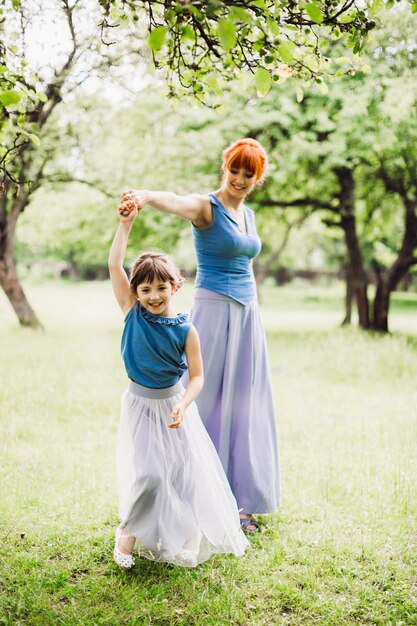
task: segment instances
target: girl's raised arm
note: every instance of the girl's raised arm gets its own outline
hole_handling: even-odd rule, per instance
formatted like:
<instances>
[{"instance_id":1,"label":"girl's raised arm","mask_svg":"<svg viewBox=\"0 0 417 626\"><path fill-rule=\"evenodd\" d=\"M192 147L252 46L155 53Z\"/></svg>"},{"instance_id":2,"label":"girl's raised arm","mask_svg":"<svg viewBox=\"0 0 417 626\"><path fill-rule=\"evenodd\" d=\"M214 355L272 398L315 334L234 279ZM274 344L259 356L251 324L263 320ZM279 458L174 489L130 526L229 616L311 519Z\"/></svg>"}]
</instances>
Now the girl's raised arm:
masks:
<instances>
[{"instance_id":1,"label":"girl's raised arm","mask_svg":"<svg viewBox=\"0 0 417 626\"><path fill-rule=\"evenodd\" d=\"M148 204L160 211L170 213L191 221L197 226L205 226L211 223L212 218L211 211L210 200L208 195L196 194L191 194L182 196L169 192L161 191L139 190L129 190L122 193L122 203L128 200L133 200L139 210L146 204Z\"/></svg>"},{"instance_id":2,"label":"girl's raised arm","mask_svg":"<svg viewBox=\"0 0 417 626\"><path fill-rule=\"evenodd\" d=\"M108 261L109 270L113 291L117 301L125 316L135 303L136 299L130 288L129 281L123 266L126 253L127 243L133 222L138 213L137 209L133 209L128 216L124 216L119 210L119 215L121 219L110 249Z\"/></svg>"}]
</instances>

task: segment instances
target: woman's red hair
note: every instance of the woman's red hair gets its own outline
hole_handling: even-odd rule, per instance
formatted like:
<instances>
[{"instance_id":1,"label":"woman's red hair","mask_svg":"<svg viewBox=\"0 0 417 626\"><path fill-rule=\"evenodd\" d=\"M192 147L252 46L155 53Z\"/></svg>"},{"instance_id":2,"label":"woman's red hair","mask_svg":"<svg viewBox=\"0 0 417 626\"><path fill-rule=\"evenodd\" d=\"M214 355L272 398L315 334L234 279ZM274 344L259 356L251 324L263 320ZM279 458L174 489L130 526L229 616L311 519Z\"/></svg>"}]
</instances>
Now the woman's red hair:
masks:
<instances>
[{"instance_id":1,"label":"woman's red hair","mask_svg":"<svg viewBox=\"0 0 417 626\"><path fill-rule=\"evenodd\" d=\"M266 152L259 142L251 138L244 138L233 143L223 152L223 171L227 170L244 168L246 171L254 173L257 180L261 182L264 178L268 167L268 158Z\"/></svg>"}]
</instances>

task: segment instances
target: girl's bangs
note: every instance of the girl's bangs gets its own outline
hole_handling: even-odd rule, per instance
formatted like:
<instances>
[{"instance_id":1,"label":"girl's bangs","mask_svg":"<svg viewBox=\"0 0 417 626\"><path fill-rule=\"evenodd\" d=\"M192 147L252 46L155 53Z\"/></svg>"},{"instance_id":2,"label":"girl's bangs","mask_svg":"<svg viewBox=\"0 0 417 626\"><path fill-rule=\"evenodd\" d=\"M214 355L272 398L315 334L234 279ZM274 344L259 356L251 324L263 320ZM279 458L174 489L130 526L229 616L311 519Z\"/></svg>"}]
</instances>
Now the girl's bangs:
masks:
<instances>
[{"instance_id":1,"label":"girl's bangs","mask_svg":"<svg viewBox=\"0 0 417 626\"><path fill-rule=\"evenodd\" d=\"M175 277L168 271L165 268L156 266L152 264L148 264L147 266L142 267L136 272L134 277L136 284L147 283L152 283L156 279L162 282L168 282L172 283L175 282Z\"/></svg>"}]
</instances>

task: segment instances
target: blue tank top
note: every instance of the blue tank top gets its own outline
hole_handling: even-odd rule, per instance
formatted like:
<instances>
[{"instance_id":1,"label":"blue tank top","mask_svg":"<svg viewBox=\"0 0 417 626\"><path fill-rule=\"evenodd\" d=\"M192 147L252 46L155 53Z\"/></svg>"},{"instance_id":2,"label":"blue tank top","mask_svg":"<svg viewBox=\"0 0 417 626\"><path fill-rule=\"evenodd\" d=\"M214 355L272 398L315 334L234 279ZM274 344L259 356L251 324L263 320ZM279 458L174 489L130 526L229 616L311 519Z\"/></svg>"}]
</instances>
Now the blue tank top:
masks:
<instances>
[{"instance_id":1,"label":"blue tank top","mask_svg":"<svg viewBox=\"0 0 417 626\"><path fill-rule=\"evenodd\" d=\"M188 320L188 314L181 314L175 317L161 317L150 312L137 302L126 315L124 328L121 341L121 351L128 377L135 382L144 386L152 388L166 388L176 384L188 368L184 352L186 337L192 325Z\"/></svg>"},{"instance_id":2,"label":"blue tank top","mask_svg":"<svg viewBox=\"0 0 417 626\"><path fill-rule=\"evenodd\" d=\"M202 228L198 228L193 225L193 234L197 260L197 270L195 287L201 287L229 297L244 305L256 298L256 286L251 263L251 259L259 254L261 247L261 242L256 230L254 212L246 206L243 207L246 221L247 234L243 233L236 222L214 194L209 195L212 208L213 220L209 226Z\"/></svg>"}]
</instances>

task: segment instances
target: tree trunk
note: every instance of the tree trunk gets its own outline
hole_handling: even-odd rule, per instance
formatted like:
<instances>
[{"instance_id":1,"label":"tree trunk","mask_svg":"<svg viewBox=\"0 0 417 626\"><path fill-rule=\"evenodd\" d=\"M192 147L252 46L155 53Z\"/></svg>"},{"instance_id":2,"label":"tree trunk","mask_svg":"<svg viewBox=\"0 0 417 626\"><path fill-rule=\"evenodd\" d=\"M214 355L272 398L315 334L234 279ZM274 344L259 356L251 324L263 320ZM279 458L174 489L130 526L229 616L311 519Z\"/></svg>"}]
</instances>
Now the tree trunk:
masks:
<instances>
[{"instance_id":1,"label":"tree trunk","mask_svg":"<svg viewBox=\"0 0 417 626\"><path fill-rule=\"evenodd\" d=\"M398 194L403 201L405 210L404 219L404 233L401 246L396 259L388 270L377 273L378 280L373 309L374 313L373 328L379 332L388 332L388 319L390 296L400 282L407 274L412 266L417 264L415 253L417 249L417 208L416 195L417 179L404 181L401 177L392 178L386 170L381 169L380 174L387 190Z\"/></svg>"},{"instance_id":2,"label":"tree trunk","mask_svg":"<svg viewBox=\"0 0 417 626\"><path fill-rule=\"evenodd\" d=\"M369 305L367 291L368 284L358 237L357 233L354 206L354 180L352 171L348 168L342 167L335 170L337 176L341 187L340 193L341 219L341 225L343 229L349 258L349 262L352 282L352 289L357 305L359 324L361 327L366 329L370 327L369 312Z\"/></svg>"},{"instance_id":3,"label":"tree trunk","mask_svg":"<svg viewBox=\"0 0 417 626\"><path fill-rule=\"evenodd\" d=\"M70 258L68 262L68 275L69 277L72 282L77 282L79 278L79 274L77 265L74 259Z\"/></svg>"},{"instance_id":4,"label":"tree trunk","mask_svg":"<svg viewBox=\"0 0 417 626\"><path fill-rule=\"evenodd\" d=\"M384 274L382 272L378 277L377 289L373 305L373 328L378 331L383 332L388 332L388 317L390 298L391 290Z\"/></svg>"},{"instance_id":5,"label":"tree trunk","mask_svg":"<svg viewBox=\"0 0 417 626\"><path fill-rule=\"evenodd\" d=\"M345 274L346 285L345 302L345 317L341 325L350 325L351 323L352 313L353 297L354 299L352 279L350 268L348 267Z\"/></svg>"},{"instance_id":6,"label":"tree trunk","mask_svg":"<svg viewBox=\"0 0 417 626\"><path fill-rule=\"evenodd\" d=\"M43 328L27 299L18 278L13 252L13 247L14 231L12 230L12 237L10 234L7 223L0 225L0 285L5 293L15 312L21 325L34 328Z\"/></svg>"}]
</instances>

